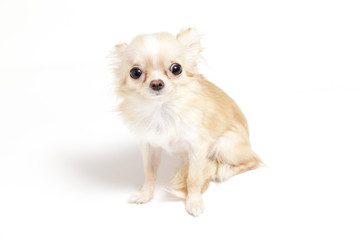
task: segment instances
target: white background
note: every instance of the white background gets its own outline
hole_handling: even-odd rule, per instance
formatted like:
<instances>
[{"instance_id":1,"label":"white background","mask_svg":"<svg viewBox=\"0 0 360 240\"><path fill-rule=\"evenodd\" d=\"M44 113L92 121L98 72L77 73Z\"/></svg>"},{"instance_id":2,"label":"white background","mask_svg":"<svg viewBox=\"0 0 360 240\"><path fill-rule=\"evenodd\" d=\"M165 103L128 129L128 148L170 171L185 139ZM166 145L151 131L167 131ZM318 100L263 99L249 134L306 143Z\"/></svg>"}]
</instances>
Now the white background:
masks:
<instances>
[{"instance_id":1,"label":"white background","mask_svg":"<svg viewBox=\"0 0 360 240\"><path fill-rule=\"evenodd\" d=\"M0 239L139 239L147 237L153 239L327 239L360 239L359 175L360 148L360 3L356 1L186 1L90 1L0 0ZM139 206L126 203L128 197L140 189L143 180L141 158L136 141L112 110L117 102L111 91L113 78L109 69L108 54L114 45L122 41L129 42L136 34L166 31L176 34L182 27L194 26L204 33L204 57L208 63L201 66L201 71L236 100L248 118L253 147L268 167L239 175L220 185L212 184L204 195L205 213L196 219L185 213L183 202L172 198L162 189L178 164L167 155L163 159L155 199L150 203Z\"/></svg>"}]
</instances>

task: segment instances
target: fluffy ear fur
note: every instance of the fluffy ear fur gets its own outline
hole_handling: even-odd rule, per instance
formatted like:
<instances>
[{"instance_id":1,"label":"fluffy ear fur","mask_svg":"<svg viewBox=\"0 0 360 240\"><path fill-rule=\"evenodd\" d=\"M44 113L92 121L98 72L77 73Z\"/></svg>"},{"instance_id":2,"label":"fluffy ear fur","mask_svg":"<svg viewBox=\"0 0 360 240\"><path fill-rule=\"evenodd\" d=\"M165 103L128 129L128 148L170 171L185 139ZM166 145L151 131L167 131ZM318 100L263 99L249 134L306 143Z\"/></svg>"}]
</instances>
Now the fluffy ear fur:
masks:
<instances>
[{"instance_id":1,"label":"fluffy ear fur","mask_svg":"<svg viewBox=\"0 0 360 240\"><path fill-rule=\"evenodd\" d=\"M122 85L123 87L124 82L124 78L122 74L122 69L121 69L123 61L124 61L123 56L124 58L123 54L128 45L126 43L116 44L115 46L109 57L111 62L113 73L115 74L116 78L119 82L117 85L118 89L116 89L120 92Z\"/></svg>"},{"instance_id":2,"label":"fluffy ear fur","mask_svg":"<svg viewBox=\"0 0 360 240\"><path fill-rule=\"evenodd\" d=\"M193 54L198 55L202 50L200 43L201 36L200 35L194 28L187 28L189 29L182 30L178 33L176 37L182 44L188 48L189 52L190 52Z\"/></svg>"},{"instance_id":3,"label":"fluffy ear fur","mask_svg":"<svg viewBox=\"0 0 360 240\"><path fill-rule=\"evenodd\" d=\"M123 43L115 45L115 52L116 56L120 56L123 51L125 50L128 45L126 43Z\"/></svg>"},{"instance_id":4,"label":"fluffy ear fur","mask_svg":"<svg viewBox=\"0 0 360 240\"><path fill-rule=\"evenodd\" d=\"M109 55L110 56L108 56L111 62L114 67L118 68L121 62L122 56L124 51L127 47L128 45L126 43L116 44L115 46Z\"/></svg>"}]
</instances>

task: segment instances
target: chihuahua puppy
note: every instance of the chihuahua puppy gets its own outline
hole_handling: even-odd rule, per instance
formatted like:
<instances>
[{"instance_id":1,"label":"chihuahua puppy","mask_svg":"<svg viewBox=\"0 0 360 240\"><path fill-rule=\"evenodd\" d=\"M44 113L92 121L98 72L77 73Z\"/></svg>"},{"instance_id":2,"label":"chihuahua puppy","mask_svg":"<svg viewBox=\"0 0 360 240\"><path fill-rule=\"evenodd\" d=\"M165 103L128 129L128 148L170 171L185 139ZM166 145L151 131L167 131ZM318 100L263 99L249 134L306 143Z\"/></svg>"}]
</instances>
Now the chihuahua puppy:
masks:
<instances>
[{"instance_id":1,"label":"chihuahua puppy","mask_svg":"<svg viewBox=\"0 0 360 240\"><path fill-rule=\"evenodd\" d=\"M130 44L123 43L116 46L114 52L114 70L117 81L117 91L123 100L119 108L125 121L140 139L144 165L145 181L140 193L130 198L130 202L139 204L149 202L152 198L162 151L164 150L181 156L186 160L184 165L176 174L171 184L172 191L186 198L185 206L188 213L194 216L199 216L204 210L202 195L211 180L223 181L235 175L251 169L255 169L261 164L261 160L250 147L248 125L244 115L234 101L220 89L198 73L197 66L201 51L200 36L196 30L189 28L178 33L176 37L168 33L158 33L137 36Z\"/></svg>"}]
</instances>

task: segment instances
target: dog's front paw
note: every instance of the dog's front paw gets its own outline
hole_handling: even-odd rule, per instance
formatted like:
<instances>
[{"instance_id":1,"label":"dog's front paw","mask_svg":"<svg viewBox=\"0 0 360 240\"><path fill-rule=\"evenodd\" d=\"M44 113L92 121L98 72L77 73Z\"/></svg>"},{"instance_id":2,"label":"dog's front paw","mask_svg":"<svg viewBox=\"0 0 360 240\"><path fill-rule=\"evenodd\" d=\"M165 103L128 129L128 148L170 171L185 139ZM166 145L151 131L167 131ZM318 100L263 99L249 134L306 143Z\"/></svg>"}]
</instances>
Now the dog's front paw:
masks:
<instances>
[{"instance_id":1,"label":"dog's front paw","mask_svg":"<svg viewBox=\"0 0 360 240\"><path fill-rule=\"evenodd\" d=\"M148 194L140 192L140 193L134 195L129 198L128 201L130 203L137 204L141 204L149 202L152 198L152 194Z\"/></svg>"},{"instance_id":2,"label":"dog's front paw","mask_svg":"<svg viewBox=\"0 0 360 240\"><path fill-rule=\"evenodd\" d=\"M204 212L204 206L203 201L201 197L201 196L197 197L188 197L186 200L186 205L185 203L186 210L187 212L195 217L197 217Z\"/></svg>"}]
</instances>

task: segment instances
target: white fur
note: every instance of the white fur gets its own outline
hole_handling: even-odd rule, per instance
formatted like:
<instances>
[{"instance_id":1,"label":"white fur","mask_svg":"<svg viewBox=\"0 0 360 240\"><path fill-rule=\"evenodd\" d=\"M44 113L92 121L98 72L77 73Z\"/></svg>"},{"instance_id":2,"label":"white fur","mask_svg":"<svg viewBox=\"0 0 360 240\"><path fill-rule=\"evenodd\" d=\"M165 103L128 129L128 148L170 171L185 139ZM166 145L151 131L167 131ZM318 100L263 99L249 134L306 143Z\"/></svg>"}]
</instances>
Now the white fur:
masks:
<instances>
[{"instance_id":1,"label":"white fur","mask_svg":"<svg viewBox=\"0 0 360 240\"><path fill-rule=\"evenodd\" d=\"M158 62L157 61L157 55L159 51L160 44L154 36L150 35L146 35L145 42L145 47L148 52L148 54L152 56L154 60L154 63Z\"/></svg>"},{"instance_id":2,"label":"white fur","mask_svg":"<svg viewBox=\"0 0 360 240\"><path fill-rule=\"evenodd\" d=\"M196 126L197 121L201 118L201 113L194 113L194 117L190 118L184 118L179 115L179 102L181 106L181 99L173 99L165 98L160 100L150 101L148 99L136 97L128 99L129 109L130 109L131 119L135 119L135 121L128 121L132 130L138 135L142 142L147 142L154 146L162 148L169 152L177 153L180 152L188 151L189 146L193 145L197 137Z\"/></svg>"}]
</instances>

